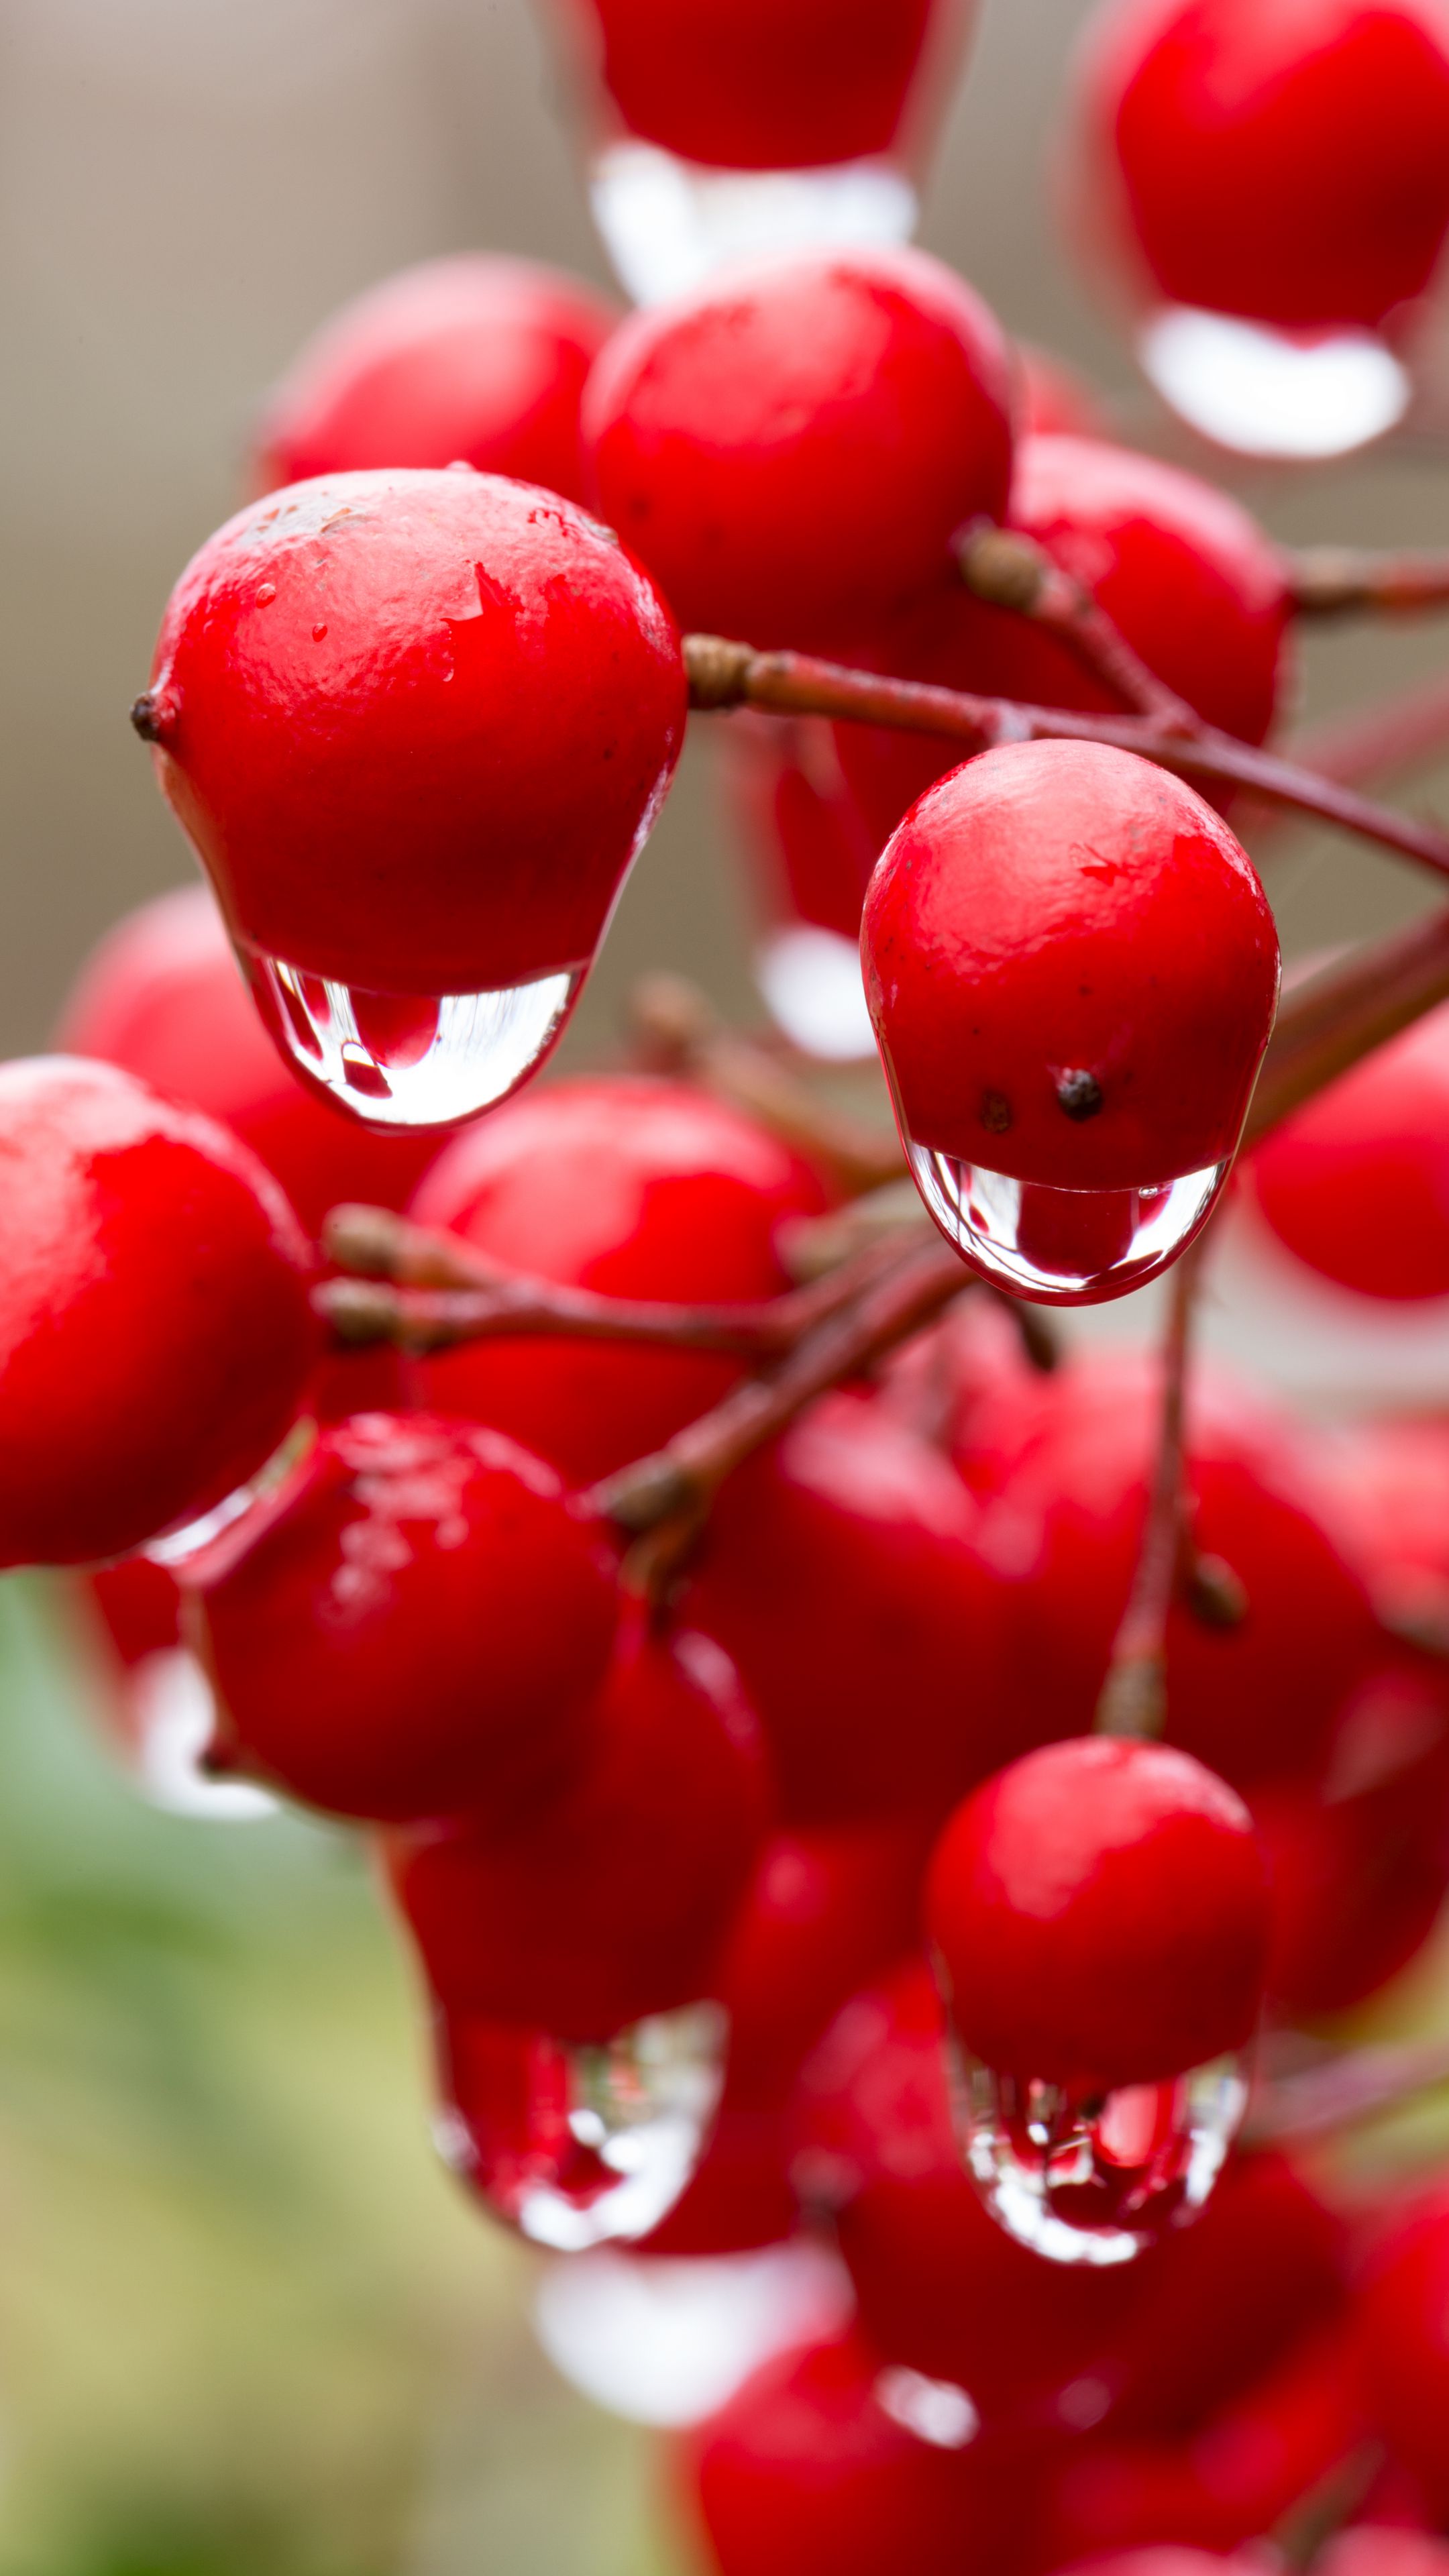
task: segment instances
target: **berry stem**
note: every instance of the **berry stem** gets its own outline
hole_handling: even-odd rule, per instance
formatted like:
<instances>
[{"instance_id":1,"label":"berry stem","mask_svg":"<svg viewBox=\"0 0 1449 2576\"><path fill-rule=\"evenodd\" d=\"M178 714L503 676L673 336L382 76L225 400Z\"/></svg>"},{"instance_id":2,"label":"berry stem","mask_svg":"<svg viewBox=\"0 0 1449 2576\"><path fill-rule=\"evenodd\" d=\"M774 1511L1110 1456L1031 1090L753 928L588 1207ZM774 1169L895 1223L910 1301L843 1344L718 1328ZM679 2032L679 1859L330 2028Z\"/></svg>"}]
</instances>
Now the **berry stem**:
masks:
<instances>
[{"instance_id":1,"label":"berry stem","mask_svg":"<svg viewBox=\"0 0 1449 2576\"><path fill-rule=\"evenodd\" d=\"M1187 1528L1185 1488L1185 1423L1187 1371L1193 1314L1200 1273L1200 1243L1190 1247L1175 1266L1164 1346L1161 1414L1146 1519L1132 1588L1118 1631L1094 1719L1094 1733L1154 1740L1162 1736L1167 1718L1166 1671L1168 1621L1183 1566Z\"/></svg>"},{"instance_id":2,"label":"berry stem","mask_svg":"<svg viewBox=\"0 0 1449 2576\"><path fill-rule=\"evenodd\" d=\"M684 646L693 706L706 712L747 705L778 713L813 714L939 736L961 744L963 757L1007 741L1063 739L1101 743L1137 753L1186 776L1249 789L1262 801L1313 816L1394 851L1441 876L1449 876L1449 832L1367 799L1349 788L1206 728L1186 737L1145 716L1089 716L869 674L793 652L760 652L748 645L708 636L690 636Z\"/></svg>"},{"instance_id":3,"label":"berry stem","mask_svg":"<svg viewBox=\"0 0 1449 2576\"><path fill-rule=\"evenodd\" d=\"M1325 617L1365 611L1402 612L1449 606L1449 550L1385 550L1345 547L1330 544L1304 549L1288 557L1289 581L1298 614Z\"/></svg>"},{"instance_id":4,"label":"berry stem","mask_svg":"<svg viewBox=\"0 0 1449 2576\"><path fill-rule=\"evenodd\" d=\"M957 559L965 585L982 601L1029 617L1064 642L1085 669L1133 711L1153 720L1170 732L1193 736L1204 730L1195 711L1157 678L1085 586L1073 579L1039 543L1023 533L982 523L959 540Z\"/></svg>"}]
</instances>

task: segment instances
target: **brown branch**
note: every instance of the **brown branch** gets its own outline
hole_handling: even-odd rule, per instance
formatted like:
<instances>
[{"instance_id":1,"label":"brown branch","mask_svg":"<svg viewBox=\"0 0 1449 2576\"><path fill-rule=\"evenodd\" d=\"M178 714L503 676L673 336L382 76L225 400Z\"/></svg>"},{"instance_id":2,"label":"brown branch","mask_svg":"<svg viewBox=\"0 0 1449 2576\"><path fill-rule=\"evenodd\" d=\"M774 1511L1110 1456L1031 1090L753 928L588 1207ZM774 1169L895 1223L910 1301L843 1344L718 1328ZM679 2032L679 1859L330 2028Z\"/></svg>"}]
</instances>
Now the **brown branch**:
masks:
<instances>
[{"instance_id":1,"label":"brown branch","mask_svg":"<svg viewBox=\"0 0 1449 2576\"><path fill-rule=\"evenodd\" d=\"M1167 1629L1183 1563L1186 1539L1185 1460L1185 1399L1191 1323L1200 1273L1200 1245L1193 1245L1179 1260L1174 1275L1164 1351L1160 1423L1145 1523L1133 1585L1113 1645L1111 1661L1095 1712L1094 1731L1100 1734L1152 1739L1162 1736L1166 1720Z\"/></svg>"},{"instance_id":2,"label":"brown branch","mask_svg":"<svg viewBox=\"0 0 1449 2576\"><path fill-rule=\"evenodd\" d=\"M1251 1147L1291 1112L1379 1046L1449 997L1449 908L1329 964L1287 994L1281 1004L1245 1129L1244 1148Z\"/></svg>"},{"instance_id":3,"label":"brown branch","mask_svg":"<svg viewBox=\"0 0 1449 2576\"><path fill-rule=\"evenodd\" d=\"M693 706L710 711L747 704L777 713L814 714L931 735L960 744L962 757L1008 741L1062 739L1101 743L1134 752L1187 777L1247 789L1267 803L1302 812L1387 848L1442 876L1449 876L1449 832L1361 797L1355 791L1207 729L1185 738L1142 716L1088 716L868 674L792 652L761 653L749 645L693 635L684 640Z\"/></svg>"},{"instance_id":4,"label":"brown branch","mask_svg":"<svg viewBox=\"0 0 1449 2576\"><path fill-rule=\"evenodd\" d=\"M1086 587L1060 567L1045 548L1024 533L981 522L959 541L957 559L966 587L986 603L1024 615L1059 637L1086 671L1101 682L1127 708L1153 720L1172 732L1194 735L1203 729L1197 712L1159 680Z\"/></svg>"},{"instance_id":5,"label":"brown branch","mask_svg":"<svg viewBox=\"0 0 1449 2576\"><path fill-rule=\"evenodd\" d=\"M1286 558L1291 592L1298 614L1325 617L1364 611L1403 612L1449 606L1449 550L1377 550L1325 545L1304 549Z\"/></svg>"},{"instance_id":6,"label":"brown branch","mask_svg":"<svg viewBox=\"0 0 1449 2576\"><path fill-rule=\"evenodd\" d=\"M1318 2136L1401 2109L1449 2083L1449 2038L1373 2045L1345 2053L1307 2071L1270 2080L1260 2087L1245 2125L1245 2135L1255 2143L1284 2143Z\"/></svg>"},{"instance_id":7,"label":"brown branch","mask_svg":"<svg viewBox=\"0 0 1449 2576\"><path fill-rule=\"evenodd\" d=\"M1284 746L1284 758L1324 778L1354 786L1412 769L1449 750L1449 676L1437 674L1413 690L1403 691L1363 709L1342 711L1292 735Z\"/></svg>"}]
</instances>

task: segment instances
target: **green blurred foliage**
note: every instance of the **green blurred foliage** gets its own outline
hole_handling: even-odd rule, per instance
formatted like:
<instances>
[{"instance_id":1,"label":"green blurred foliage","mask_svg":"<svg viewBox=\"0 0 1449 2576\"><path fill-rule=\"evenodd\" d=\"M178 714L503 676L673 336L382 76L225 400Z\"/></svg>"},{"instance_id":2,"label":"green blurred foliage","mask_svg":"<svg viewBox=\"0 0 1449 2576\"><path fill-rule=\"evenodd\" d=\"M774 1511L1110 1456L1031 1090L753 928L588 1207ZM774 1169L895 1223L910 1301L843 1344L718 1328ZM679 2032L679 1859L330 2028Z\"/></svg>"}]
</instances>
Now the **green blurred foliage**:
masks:
<instances>
[{"instance_id":1,"label":"green blurred foliage","mask_svg":"<svg viewBox=\"0 0 1449 2576\"><path fill-rule=\"evenodd\" d=\"M401 1948L382 1918L360 1839L293 1817L236 1824L171 1817L146 1805L105 1745L100 1676L62 1591L13 1577L0 1584L0 2576L464 2576L679 2576L658 2530L654 2445L574 2398L538 2355L525 2322L531 2258L469 2207L431 2154L419 2016Z\"/></svg>"}]
</instances>

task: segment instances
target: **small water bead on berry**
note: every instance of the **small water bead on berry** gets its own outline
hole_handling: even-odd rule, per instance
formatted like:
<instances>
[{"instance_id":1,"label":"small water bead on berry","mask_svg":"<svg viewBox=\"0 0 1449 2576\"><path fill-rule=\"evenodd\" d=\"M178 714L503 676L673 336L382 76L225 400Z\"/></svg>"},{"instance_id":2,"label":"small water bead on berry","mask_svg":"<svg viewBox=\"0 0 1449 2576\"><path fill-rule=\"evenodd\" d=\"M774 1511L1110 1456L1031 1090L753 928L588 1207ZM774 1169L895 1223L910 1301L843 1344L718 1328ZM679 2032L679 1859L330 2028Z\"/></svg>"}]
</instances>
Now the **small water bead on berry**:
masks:
<instances>
[{"instance_id":1,"label":"small water bead on berry","mask_svg":"<svg viewBox=\"0 0 1449 2576\"><path fill-rule=\"evenodd\" d=\"M608 532L563 498L487 474L397 470L340 474L286 488L239 514L203 547L173 592L136 724L153 749L161 785L201 857L273 1038L300 1079L363 1122L393 1130L453 1125L506 1095L542 1061L560 1034L669 782L682 736L686 691L678 636L656 590Z\"/></svg>"},{"instance_id":2,"label":"small water bead on berry","mask_svg":"<svg viewBox=\"0 0 1449 2576\"><path fill-rule=\"evenodd\" d=\"M584 499L578 412L587 371L619 318L614 304L583 280L534 262L487 253L466 253L426 262L387 278L344 306L307 342L267 401L256 437L254 488L261 492L321 475L383 467L445 468L457 462Z\"/></svg>"},{"instance_id":3,"label":"small water bead on berry","mask_svg":"<svg viewBox=\"0 0 1449 2576\"><path fill-rule=\"evenodd\" d=\"M702 2001L643 2019L600 2042L574 2042L474 2016L439 2013L437 2027L440 2096L434 2136L443 2159L496 2216L535 2244L566 2253L644 2238L665 2218L690 2182L715 2113L721 2088L726 2020L721 2007Z\"/></svg>"},{"instance_id":4,"label":"small water bead on berry","mask_svg":"<svg viewBox=\"0 0 1449 2576\"><path fill-rule=\"evenodd\" d=\"M1134 755L1095 745L1053 741L1007 745L967 763L923 795L887 846L870 885L861 934L867 993L910 1167L929 1212L972 1270L1010 1293L1053 1304L1097 1303L1141 1285L1171 1264L1207 1218L1229 1171L1275 1012L1280 959L1272 917L1251 862L1219 817L1185 784Z\"/></svg>"},{"instance_id":5,"label":"small water bead on berry","mask_svg":"<svg viewBox=\"0 0 1449 2576\"><path fill-rule=\"evenodd\" d=\"M829 652L850 649L949 577L951 540L967 520L1003 514L1011 469L1013 383L1011 351L995 318L962 278L919 250L764 259L626 322L600 357L586 388L583 422L601 508L627 544L635 546L686 628Z\"/></svg>"},{"instance_id":6,"label":"small water bead on berry","mask_svg":"<svg viewBox=\"0 0 1449 2576\"><path fill-rule=\"evenodd\" d=\"M1204 2204L1243 2116L1248 2092L1238 2059L1256 2027L1266 1972L1269 1913L1265 1866L1248 1811L1233 1791L1189 1756L1161 1745L1097 1737L1066 1740L1024 1756L967 1800L944 1831L930 1869L926 1910L963 2066L960 2115L969 2172L1005 2230L1055 2262L1125 2263Z\"/></svg>"},{"instance_id":7,"label":"small water bead on berry","mask_svg":"<svg viewBox=\"0 0 1449 2576\"><path fill-rule=\"evenodd\" d=\"M1091 29L1076 77L1068 200L1075 227L1121 300L1124 287L1138 314L1138 358L1162 397L1200 433L1240 453L1305 458L1345 453L1390 429L1408 406L1417 311L1435 272L1449 221L1449 30L1432 0L1221 0L1110 0Z\"/></svg>"},{"instance_id":8,"label":"small water bead on berry","mask_svg":"<svg viewBox=\"0 0 1449 2576\"><path fill-rule=\"evenodd\" d=\"M972 7L962 0L709 0L682 13L667 0L563 0L559 11L581 74L593 213L616 273L640 304L691 289L721 265L746 255L904 242L916 228L921 151L940 113Z\"/></svg>"}]
</instances>

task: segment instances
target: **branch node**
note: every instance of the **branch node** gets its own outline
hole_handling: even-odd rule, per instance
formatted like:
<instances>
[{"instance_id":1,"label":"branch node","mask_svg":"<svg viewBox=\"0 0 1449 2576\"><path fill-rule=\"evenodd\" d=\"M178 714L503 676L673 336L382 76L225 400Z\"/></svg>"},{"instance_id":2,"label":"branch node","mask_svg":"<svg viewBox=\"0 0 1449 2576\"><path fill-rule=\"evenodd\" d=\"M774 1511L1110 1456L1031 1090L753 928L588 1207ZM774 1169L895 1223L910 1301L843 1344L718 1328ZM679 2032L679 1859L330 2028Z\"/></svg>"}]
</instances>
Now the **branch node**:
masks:
<instances>
[{"instance_id":1,"label":"branch node","mask_svg":"<svg viewBox=\"0 0 1449 2576\"><path fill-rule=\"evenodd\" d=\"M730 709L747 702L749 674L758 657L753 646L716 636L692 634L683 638L683 654L692 707L702 710Z\"/></svg>"}]
</instances>

